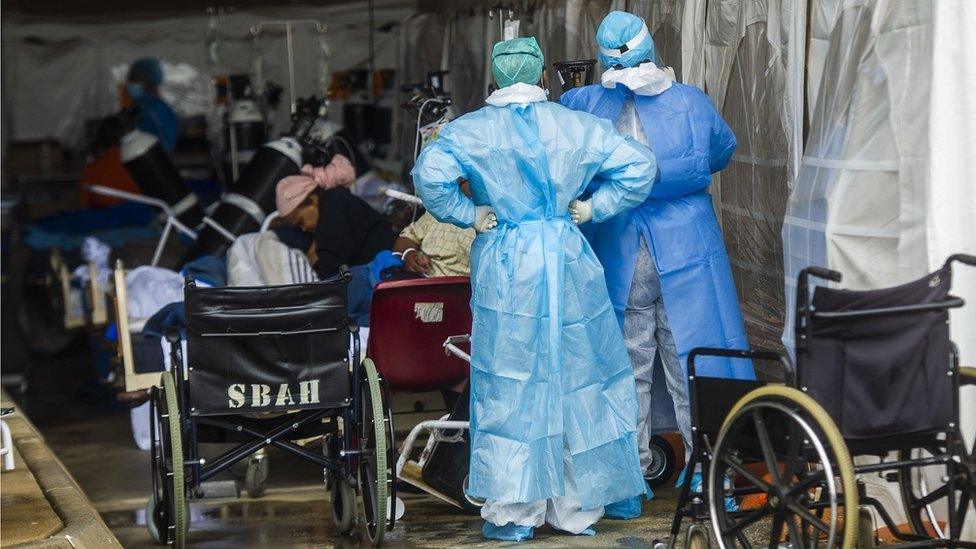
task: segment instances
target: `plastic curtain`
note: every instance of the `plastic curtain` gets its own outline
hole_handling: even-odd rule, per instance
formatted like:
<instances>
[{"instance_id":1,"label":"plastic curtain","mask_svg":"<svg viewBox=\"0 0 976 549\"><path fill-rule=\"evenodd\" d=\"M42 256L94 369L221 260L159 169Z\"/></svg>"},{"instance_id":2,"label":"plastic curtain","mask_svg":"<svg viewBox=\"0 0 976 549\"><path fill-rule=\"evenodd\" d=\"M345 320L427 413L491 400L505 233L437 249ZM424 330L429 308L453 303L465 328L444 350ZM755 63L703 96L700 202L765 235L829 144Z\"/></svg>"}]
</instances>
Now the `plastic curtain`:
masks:
<instances>
[{"instance_id":1,"label":"plastic curtain","mask_svg":"<svg viewBox=\"0 0 976 549\"><path fill-rule=\"evenodd\" d=\"M863 289L890 286L921 276L928 268L920 235L925 222L924 201L928 144L928 106L932 52L931 2L924 0L847 2L837 14L831 30L813 29L814 36L823 31L829 38L829 48L811 51L811 58L823 51L825 60L810 59L811 73L822 65L823 73L809 78L819 81L808 138L797 179L789 199L783 230L784 260L788 312L792 312L797 273L807 265L823 265L844 273L844 288ZM782 339L792 348L792 322L790 318Z\"/></svg>"},{"instance_id":2,"label":"plastic curtain","mask_svg":"<svg viewBox=\"0 0 976 549\"><path fill-rule=\"evenodd\" d=\"M785 33L779 11L779 2L752 1L712 4L707 15L706 42L706 88L737 137L738 147L727 169L715 178L712 189L720 218L750 345L777 349L784 320L783 269L780 233L788 192L787 181L789 118L783 114L787 111L786 92Z\"/></svg>"}]
</instances>

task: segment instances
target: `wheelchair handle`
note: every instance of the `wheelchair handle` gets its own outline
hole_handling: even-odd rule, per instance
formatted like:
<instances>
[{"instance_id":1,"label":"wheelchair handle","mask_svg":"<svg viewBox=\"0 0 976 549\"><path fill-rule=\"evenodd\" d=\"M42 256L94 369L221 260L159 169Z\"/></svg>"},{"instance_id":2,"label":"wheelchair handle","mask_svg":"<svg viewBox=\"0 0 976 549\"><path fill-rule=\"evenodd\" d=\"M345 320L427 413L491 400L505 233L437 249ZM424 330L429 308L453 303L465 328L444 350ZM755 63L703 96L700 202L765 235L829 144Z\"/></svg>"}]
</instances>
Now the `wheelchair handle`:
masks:
<instances>
[{"instance_id":1,"label":"wheelchair handle","mask_svg":"<svg viewBox=\"0 0 976 549\"><path fill-rule=\"evenodd\" d=\"M947 259L946 264L950 264L954 261L957 261L969 266L976 267L976 256L968 254L953 254Z\"/></svg>"},{"instance_id":2,"label":"wheelchair handle","mask_svg":"<svg viewBox=\"0 0 976 549\"><path fill-rule=\"evenodd\" d=\"M806 273L815 277L836 282L840 282L842 279L842 274L838 271L816 266L811 266L802 270Z\"/></svg>"}]
</instances>

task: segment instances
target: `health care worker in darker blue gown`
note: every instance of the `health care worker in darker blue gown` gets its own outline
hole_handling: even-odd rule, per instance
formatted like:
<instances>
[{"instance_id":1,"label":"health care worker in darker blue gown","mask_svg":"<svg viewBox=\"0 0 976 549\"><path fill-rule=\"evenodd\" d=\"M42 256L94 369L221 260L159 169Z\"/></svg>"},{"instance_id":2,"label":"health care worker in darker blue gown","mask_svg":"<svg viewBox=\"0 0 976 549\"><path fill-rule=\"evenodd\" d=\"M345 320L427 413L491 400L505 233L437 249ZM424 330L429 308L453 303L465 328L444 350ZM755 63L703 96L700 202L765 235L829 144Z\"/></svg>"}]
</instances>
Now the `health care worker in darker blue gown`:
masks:
<instances>
[{"instance_id":1,"label":"health care worker in darker blue gown","mask_svg":"<svg viewBox=\"0 0 976 549\"><path fill-rule=\"evenodd\" d=\"M159 89L163 82L164 76L161 64L156 58L142 58L133 62L129 69L125 86L125 93L132 106L137 109L136 128L156 136L166 151L172 151L176 146L179 130L179 117L165 101L161 98Z\"/></svg>"},{"instance_id":2,"label":"health care worker in darker blue gown","mask_svg":"<svg viewBox=\"0 0 976 549\"><path fill-rule=\"evenodd\" d=\"M605 270L608 287L634 366L640 408L638 432L642 468L646 470L653 460L648 446L653 422L666 418L677 424L687 449L691 447L691 435L686 358L694 347L748 348L730 267L708 189L712 174L726 167L736 146L736 138L709 99L700 89L672 81L668 73L654 65L654 43L643 20L627 12L610 12L601 24L596 37L605 71L601 83L565 92L559 101L573 109L588 112L614 123L617 130L650 147L658 162L659 179L642 205L583 229ZM707 356L696 363L696 372L705 376L750 379L754 376L751 363ZM640 515L639 501L607 508L607 517L632 518ZM665 384L651 385L655 355L659 355ZM654 424L653 432L673 430L675 424Z\"/></svg>"},{"instance_id":3,"label":"health care worker in darker blue gown","mask_svg":"<svg viewBox=\"0 0 976 549\"><path fill-rule=\"evenodd\" d=\"M479 231L472 247L471 459L468 495L488 500L482 508L485 538L505 540L528 540L543 522L573 534L590 534L605 505L646 492L639 464L636 433L637 405L633 373L599 262L574 222L602 221L645 201L655 176L655 160L647 148L615 132L610 122L551 103L538 85L543 71L543 56L534 38L519 38L494 45L491 68L499 89L486 98L487 106L452 121L424 151L411 174L427 210L438 220ZM577 200L594 178L601 183L587 202ZM473 199L461 194L457 180L469 180Z\"/></svg>"}]
</instances>

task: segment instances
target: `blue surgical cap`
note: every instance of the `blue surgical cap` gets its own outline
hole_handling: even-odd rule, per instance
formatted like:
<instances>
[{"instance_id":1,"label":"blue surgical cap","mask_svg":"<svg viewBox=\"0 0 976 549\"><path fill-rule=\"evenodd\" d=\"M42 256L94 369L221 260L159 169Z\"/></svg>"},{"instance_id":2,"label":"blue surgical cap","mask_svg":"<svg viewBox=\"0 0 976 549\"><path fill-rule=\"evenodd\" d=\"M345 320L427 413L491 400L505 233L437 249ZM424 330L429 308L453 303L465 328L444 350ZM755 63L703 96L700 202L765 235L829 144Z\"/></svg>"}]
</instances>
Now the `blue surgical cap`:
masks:
<instances>
[{"instance_id":1,"label":"blue surgical cap","mask_svg":"<svg viewBox=\"0 0 976 549\"><path fill-rule=\"evenodd\" d=\"M544 63L542 51L534 37L522 37L496 43L493 48L491 65L493 76L499 88L503 88L518 82L529 84L537 84L542 76Z\"/></svg>"},{"instance_id":2,"label":"blue surgical cap","mask_svg":"<svg viewBox=\"0 0 976 549\"><path fill-rule=\"evenodd\" d=\"M132 63L129 69L128 78L130 81L134 76L138 75L145 79L153 87L157 87L161 85L163 81L163 74L162 67L158 59L154 58L140 58Z\"/></svg>"},{"instance_id":3,"label":"blue surgical cap","mask_svg":"<svg viewBox=\"0 0 976 549\"><path fill-rule=\"evenodd\" d=\"M601 23L597 31L596 40L600 50L599 58L602 64L607 68L619 66L625 68L636 66L645 61L655 61L655 53L653 40L645 23L640 17L626 12L614 11L608 14Z\"/></svg>"}]
</instances>

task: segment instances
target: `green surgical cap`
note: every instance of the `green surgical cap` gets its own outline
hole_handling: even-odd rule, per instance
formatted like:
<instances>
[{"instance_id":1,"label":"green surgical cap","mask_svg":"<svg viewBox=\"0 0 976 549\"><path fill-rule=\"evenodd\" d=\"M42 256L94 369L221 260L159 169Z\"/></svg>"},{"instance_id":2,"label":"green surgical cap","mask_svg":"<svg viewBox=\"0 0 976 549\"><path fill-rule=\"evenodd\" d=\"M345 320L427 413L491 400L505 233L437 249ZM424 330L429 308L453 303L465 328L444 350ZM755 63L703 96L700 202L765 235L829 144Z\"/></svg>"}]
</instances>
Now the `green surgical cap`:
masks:
<instances>
[{"instance_id":1,"label":"green surgical cap","mask_svg":"<svg viewBox=\"0 0 976 549\"><path fill-rule=\"evenodd\" d=\"M522 37L499 42L494 45L492 53L492 71L495 81L499 88L503 88L519 82L530 84L537 84L542 76L544 64L543 54L535 38L531 37Z\"/></svg>"}]
</instances>

